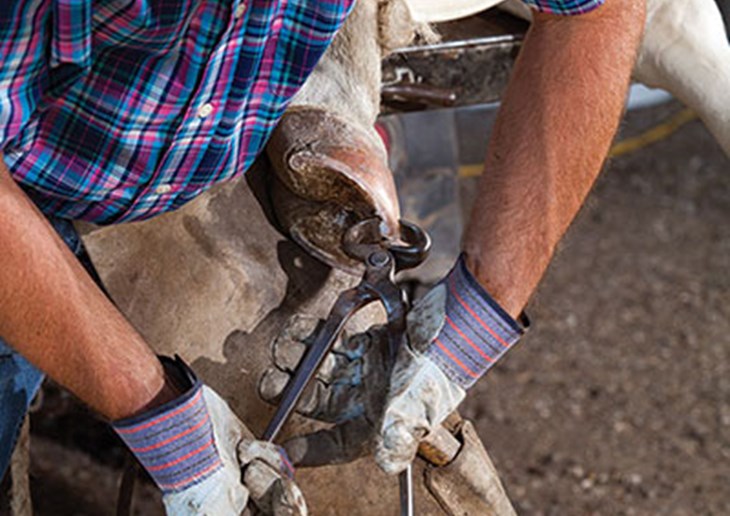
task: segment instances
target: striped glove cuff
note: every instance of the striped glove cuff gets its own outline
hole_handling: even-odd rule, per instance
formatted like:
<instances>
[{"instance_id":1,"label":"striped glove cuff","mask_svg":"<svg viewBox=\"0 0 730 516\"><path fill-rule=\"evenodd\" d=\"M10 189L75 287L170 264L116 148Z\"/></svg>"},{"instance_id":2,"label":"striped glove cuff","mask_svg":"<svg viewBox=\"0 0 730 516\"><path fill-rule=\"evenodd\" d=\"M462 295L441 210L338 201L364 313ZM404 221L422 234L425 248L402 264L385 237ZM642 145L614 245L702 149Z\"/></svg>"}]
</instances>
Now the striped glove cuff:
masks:
<instances>
[{"instance_id":1,"label":"striped glove cuff","mask_svg":"<svg viewBox=\"0 0 730 516\"><path fill-rule=\"evenodd\" d=\"M281 460L281 464L280 473L282 474L291 480L294 480L295 476L296 470L288 455L287 451L281 446L279 446L278 449Z\"/></svg>"},{"instance_id":2,"label":"striped glove cuff","mask_svg":"<svg viewBox=\"0 0 730 516\"><path fill-rule=\"evenodd\" d=\"M469 388L497 362L501 356L519 340L525 329L508 315L489 295L471 274L466 266L462 255L452 270L443 282L447 290L444 326L426 353L450 379L465 389Z\"/></svg>"},{"instance_id":3,"label":"striped glove cuff","mask_svg":"<svg viewBox=\"0 0 730 516\"><path fill-rule=\"evenodd\" d=\"M223 466L215 443L212 425L203 395L202 384L188 367L178 358L173 362L170 358L160 357L166 367L176 367L182 371L190 386L186 393L177 399L149 411L141 415L115 422L112 426L117 433L157 484L164 494L182 491L206 479Z\"/></svg>"}]
</instances>

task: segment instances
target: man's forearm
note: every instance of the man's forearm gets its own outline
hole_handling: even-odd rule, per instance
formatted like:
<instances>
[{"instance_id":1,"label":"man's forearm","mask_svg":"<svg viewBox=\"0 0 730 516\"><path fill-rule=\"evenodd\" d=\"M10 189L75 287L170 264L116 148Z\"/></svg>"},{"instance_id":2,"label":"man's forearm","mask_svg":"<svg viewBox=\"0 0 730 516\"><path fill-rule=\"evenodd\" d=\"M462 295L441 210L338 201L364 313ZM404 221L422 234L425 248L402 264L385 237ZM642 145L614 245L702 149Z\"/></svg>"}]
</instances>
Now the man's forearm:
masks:
<instances>
[{"instance_id":1,"label":"man's forearm","mask_svg":"<svg viewBox=\"0 0 730 516\"><path fill-rule=\"evenodd\" d=\"M42 215L14 182L7 171L0 153L0 336L31 362L108 419L117 419L135 414L161 394L166 397L164 375L158 360L142 339L98 288Z\"/></svg>"},{"instance_id":2,"label":"man's forearm","mask_svg":"<svg viewBox=\"0 0 730 516\"><path fill-rule=\"evenodd\" d=\"M644 9L642 0L608 0L606 4L590 13L573 17L537 14L519 57L491 138L483 177L464 243L468 268L511 316L517 316L526 304L544 273L558 243L582 205L601 168L617 128L644 24Z\"/></svg>"}]
</instances>

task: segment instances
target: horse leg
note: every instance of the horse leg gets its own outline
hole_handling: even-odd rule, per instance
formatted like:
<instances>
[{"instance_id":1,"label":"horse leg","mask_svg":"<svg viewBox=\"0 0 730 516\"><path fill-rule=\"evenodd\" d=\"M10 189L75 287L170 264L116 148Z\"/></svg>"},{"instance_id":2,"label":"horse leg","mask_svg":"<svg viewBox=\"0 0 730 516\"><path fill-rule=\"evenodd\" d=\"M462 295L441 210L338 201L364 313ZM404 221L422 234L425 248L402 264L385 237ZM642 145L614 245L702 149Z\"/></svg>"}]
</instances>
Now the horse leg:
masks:
<instances>
[{"instance_id":1,"label":"horse leg","mask_svg":"<svg viewBox=\"0 0 730 516\"><path fill-rule=\"evenodd\" d=\"M646 28L643 42L633 76L642 83L669 91L698 114L726 152L730 157L730 48L721 14L714 0L648 0Z\"/></svg>"}]
</instances>

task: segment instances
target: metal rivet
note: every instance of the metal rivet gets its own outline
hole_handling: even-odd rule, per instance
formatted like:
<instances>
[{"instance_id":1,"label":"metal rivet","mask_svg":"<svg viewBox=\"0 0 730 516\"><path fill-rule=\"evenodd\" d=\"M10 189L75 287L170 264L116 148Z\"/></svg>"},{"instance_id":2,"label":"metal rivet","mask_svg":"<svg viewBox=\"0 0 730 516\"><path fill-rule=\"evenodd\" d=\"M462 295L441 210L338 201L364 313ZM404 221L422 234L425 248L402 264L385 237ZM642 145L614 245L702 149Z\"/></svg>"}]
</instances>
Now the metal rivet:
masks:
<instances>
[{"instance_id":1,"label":"metal rivet","mask_svg":"<svg viewBox=\"0 0 730 516\"><path fill-rule=\"evenodd\" d=\"M385 252L380 251L371 254L368 258L369 263L373 266L380 267L387 265L390 261L390 255Z\"/></svg>"}]
</instances>

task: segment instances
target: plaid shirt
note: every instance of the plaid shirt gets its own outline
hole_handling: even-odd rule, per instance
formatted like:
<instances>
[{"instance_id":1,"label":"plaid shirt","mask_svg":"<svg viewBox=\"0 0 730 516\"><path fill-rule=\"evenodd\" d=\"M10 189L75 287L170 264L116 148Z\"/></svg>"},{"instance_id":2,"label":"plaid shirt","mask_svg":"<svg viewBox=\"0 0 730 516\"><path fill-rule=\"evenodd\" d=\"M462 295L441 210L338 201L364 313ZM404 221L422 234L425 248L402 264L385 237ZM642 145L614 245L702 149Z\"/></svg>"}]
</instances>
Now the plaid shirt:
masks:
<instances>
[{"instance_id":1,"label":"plaid shirt","mask_svg":"<svg viewBox=\"0 0 730 516\"><path fill-rule=\"evenodd\" d=\"M0 147L11 173L46 213L61 217L105 223L139 220L179 207L217 182L234 177L247 169L262 149L287 104L306 79L353 7L353 0L0 0ZM525 0L539 10L563 14L578 14L596 8L605 0Z\"/></svg>"},{"instance_id":2,"label":"plaid shirt","mask_svg":"<svg viewBox=\"0 0 730 516\"><path fill-rule=\"evenodd\" d=\"M353 7L354 0L0 0L0 145L11 173L45 212L63 217L105 223L138 220L179 207L215 183L236 176L248 168L262 148L289 101L306 79Z\"/></svg>"},{"instance_id":3,"label":"plaid shirt","mask_svg":"<svg viewBox=\"0 0 730 516\"><path fill-rule=\"evenodd\" d=\"M522 0L527 4L533 7L539 11L555 14L564 15L576 15L588 12L602 5L607 0Z\"/></svg>"}]
</instances>

